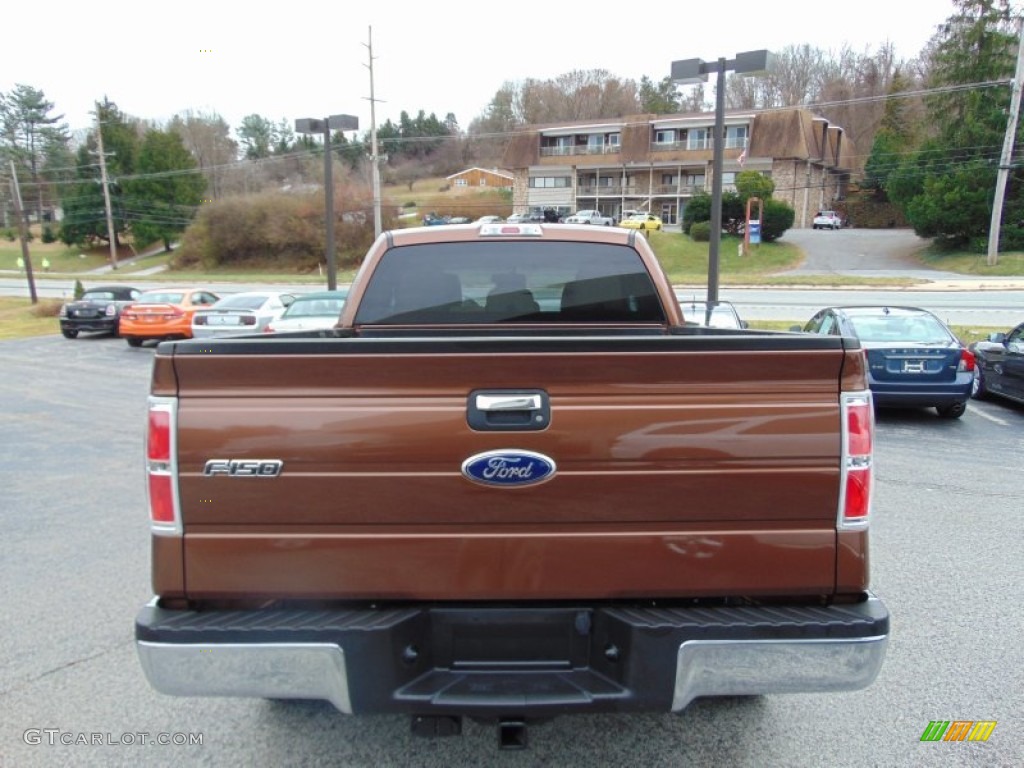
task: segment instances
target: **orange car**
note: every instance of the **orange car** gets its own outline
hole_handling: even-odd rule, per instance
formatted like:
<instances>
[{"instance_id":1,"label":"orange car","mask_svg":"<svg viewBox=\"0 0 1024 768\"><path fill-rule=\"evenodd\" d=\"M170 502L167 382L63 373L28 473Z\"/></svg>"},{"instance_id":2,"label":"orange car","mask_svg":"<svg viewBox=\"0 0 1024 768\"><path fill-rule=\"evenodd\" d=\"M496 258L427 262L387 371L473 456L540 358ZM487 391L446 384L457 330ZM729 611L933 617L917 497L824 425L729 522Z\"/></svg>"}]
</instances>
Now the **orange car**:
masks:
<instances>
[{"instance_id":1,"label":"orange car","mask_svg":"<svg viewBox=\"0 0 1024 768\"><path fill-rule=\"evenodd\" d=\"M120 317L119 335L125 338L129 346L138 347L147 339L190 338L193 315L197 309L210 306L221 298L208 290L187 288L161 288L143 292L137 301L124 309Z\"/></svg>"}]
</instances>

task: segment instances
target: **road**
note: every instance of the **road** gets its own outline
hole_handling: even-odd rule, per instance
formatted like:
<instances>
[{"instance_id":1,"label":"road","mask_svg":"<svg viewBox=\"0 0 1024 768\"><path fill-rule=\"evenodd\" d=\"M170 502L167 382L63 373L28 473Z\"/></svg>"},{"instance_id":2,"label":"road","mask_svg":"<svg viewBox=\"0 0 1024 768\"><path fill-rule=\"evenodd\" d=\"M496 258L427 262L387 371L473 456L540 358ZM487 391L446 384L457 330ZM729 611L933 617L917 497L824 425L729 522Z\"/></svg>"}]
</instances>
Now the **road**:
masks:
<instances>
[{"instance_id":1,"label":"road","mask_svg":"<svg viewBox=\"0 0 1024 768\"><path fill-rule=\"evenodd\" d=\"M892 638L885 664L875 684L862 692L697 701L682 714L570 716L531 727L527 752L498 753L494 728L467 721L463 736L435 741L415 739L404 716L346 718L325 704L165 697L149 689L133 649L133 619L149 596L149 539L142 474L143 423L153 348L132 349L118 339L85 337L72 341L51 337L0 342L0 462L0 538L6 550L0 561L0 764L14 766L344 765L349 766L694 766L1018 766L1024 763L1024 603L1021 598L1024 488L1017 480L1024 448L1024 408L992 402L972 403L961 421L939 420L932 411L883 412L878 421L876 448L877 478L872 547L873 586L893 613ZM920 737L930 720L996 720L998 724L987 743L921 743ZM147 746L140 741L160 733L202 734L203 745ZM97 738L102 744L60 744Z\"/></svg>"},{"instance_id":2,"label":"road","mask_svg":"<svg viewBox=\"0 0 1024 768\"><path fill-rule=\"evenodd\" d=\"M724 285L720 287L720 298L734 302L744 319L805 321L823 306L843 304L904 304L929 309L949 323L957 325L1008 328L1018 324L1024 315L1024 278L987 278L981 281L952 273L923 268L911 255L926 244L909 230L866 230L850 229L837 231L789 230L783 239L802 248L807 256L802 266L787 273L796 276L817 275L867 277L908 277L922 281L911 288L854 288L839 290L811 288L747 288ZM310 291L318 288L314 285L285 283L272 284L209 283L210 290L226 293L255 289ZM36 283L39 296L60 298L73 295L74 279L41 279ZM27 295L25 279L8 271L0 275L0 295ZM166 286L140 278L134 285L142 288ZM705 286L694 286L695 293L702 296ZM97 283L107 276L96 276Z\"/></svg>"}]
</instances>

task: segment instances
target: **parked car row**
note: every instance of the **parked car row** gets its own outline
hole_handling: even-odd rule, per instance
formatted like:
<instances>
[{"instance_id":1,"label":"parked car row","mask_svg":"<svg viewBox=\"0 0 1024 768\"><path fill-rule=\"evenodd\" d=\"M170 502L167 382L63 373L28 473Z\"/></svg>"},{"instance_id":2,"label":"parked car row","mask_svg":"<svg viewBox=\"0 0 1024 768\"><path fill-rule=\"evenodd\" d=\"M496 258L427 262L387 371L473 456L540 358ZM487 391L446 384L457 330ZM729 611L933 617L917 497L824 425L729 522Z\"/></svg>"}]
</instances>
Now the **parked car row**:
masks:
<instances>
[{"instance_id":1,"label":"parked car row","mask_svg":"<svg viewBox=\"0 0 1024 768\"><path fill-rule=\"evenodd\" d=\"M202 288L162 288L145 291L123 286L105 286L85 291L82 298L65 303L60 310L59 321L62 334L72 340L82 331L111 334L124 338L129 346L138 347L148 340L181 339L329 328L336 323L347 296L347 289L301 294L270 291L243 292L222 296Z\"/></svg>"}]
</instances>

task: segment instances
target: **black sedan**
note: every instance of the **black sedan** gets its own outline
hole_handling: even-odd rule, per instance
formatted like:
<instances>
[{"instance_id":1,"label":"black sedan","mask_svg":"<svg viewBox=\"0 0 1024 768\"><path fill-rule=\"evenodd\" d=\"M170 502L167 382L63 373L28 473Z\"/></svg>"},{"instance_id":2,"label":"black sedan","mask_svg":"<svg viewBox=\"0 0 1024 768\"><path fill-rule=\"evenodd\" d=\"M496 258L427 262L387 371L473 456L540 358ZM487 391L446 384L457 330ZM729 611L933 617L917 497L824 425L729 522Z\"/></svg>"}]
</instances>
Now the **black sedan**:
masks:
<instances>
[{"instance_id":1,"label":"black sedan","mask_svg":"<svg viewBox=\"0 0 1024 768\"><path fill-rule=\"evenodd\" d=\"M909 307L848 306L821 309L801 330L812 333L838 335L857 338L865 351L869 384L876 407L934 407L942 418L959 418L965 411L974 381L975 358L944 323L927 310Z\"/></svg>"},{"instance_id":2,"label":"black sedan","mask_svg":"<svg viewBox=\"0 0 1024 768\"><path fill-rule=\"evenodd\" d=\"M972 395L978 399L983 399L990 395L996 395L1024 404L1024 322L1008 332L991 334L988 339L974 343L971 347L976 357L976 370Z\"/></svg>"},{"instance_id":3,"label":"black sedan","mask_svg":"<svg viewBox=\"0 0 1024 768\"><path fill-rule=\"evenodd\" d=\"M139 298L141 292L134 288L118 285L96 287L86 290L80 298L64 304L58 313L62 335L70 340L76 338L80 332L98 332L117 335L122 309Z\"/></svg>"}]
</instances>

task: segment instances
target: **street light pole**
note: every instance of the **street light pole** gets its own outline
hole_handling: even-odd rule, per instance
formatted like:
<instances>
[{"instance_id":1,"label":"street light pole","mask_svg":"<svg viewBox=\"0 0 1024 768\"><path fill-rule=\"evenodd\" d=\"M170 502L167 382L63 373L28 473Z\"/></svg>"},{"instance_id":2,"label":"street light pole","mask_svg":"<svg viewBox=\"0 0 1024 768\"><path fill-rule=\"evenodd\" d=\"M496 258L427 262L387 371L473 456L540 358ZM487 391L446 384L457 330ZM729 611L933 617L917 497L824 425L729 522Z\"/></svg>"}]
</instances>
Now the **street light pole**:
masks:
<instances>
[{"instance_id":1,"label":"street light pole","mask_svg":"<svg viewBox=\"0 0 1024 768\"><path fill-rule=\"evenodd\" d=\"M306 118L295 120L295 132L306 134L323 133L324 149L325 220L326 240L327 282L328 290L337 290L337 282L334 231L333 180L332 176L333 160L331 148L331 129L345 131L358 129L358 118L351 115L334 115L321 119Z\"/></svg>"},{"instance_id":2,"label":"street light pole","mask_svg":"<svg viewBox=\"0 0 1024 768\"><path fill-rule=\"evenodd\" d=\"M722 168L724 157L724 101L726 60L721 57L715 65L717 73L715 120L713 135L713 156L712 195L709 252L707 301L709 306L718 300L721 231L722 227Z\"/></svg>"},{"instance_id":3,"label":"street light pole","mask_svg":"<svg viewBox=\"0 0 1024 768\"><path fill-rule=\"evenodd\" d=\"M720 58L714 62L706 62L698 58L674 61L671 65L671 78L674 83L682 85L706 82L710 73L716 73L716 98L715 121L713 133L712 188L707 298L708 302L718 301L719 290L719 261L722 221L722 173L724 142L724 112L725 72L733 69L737 74L754 75L765 72L772 64L774 56L767 50L741 52L733 59Z\"/></svg>"}]
</instances>

